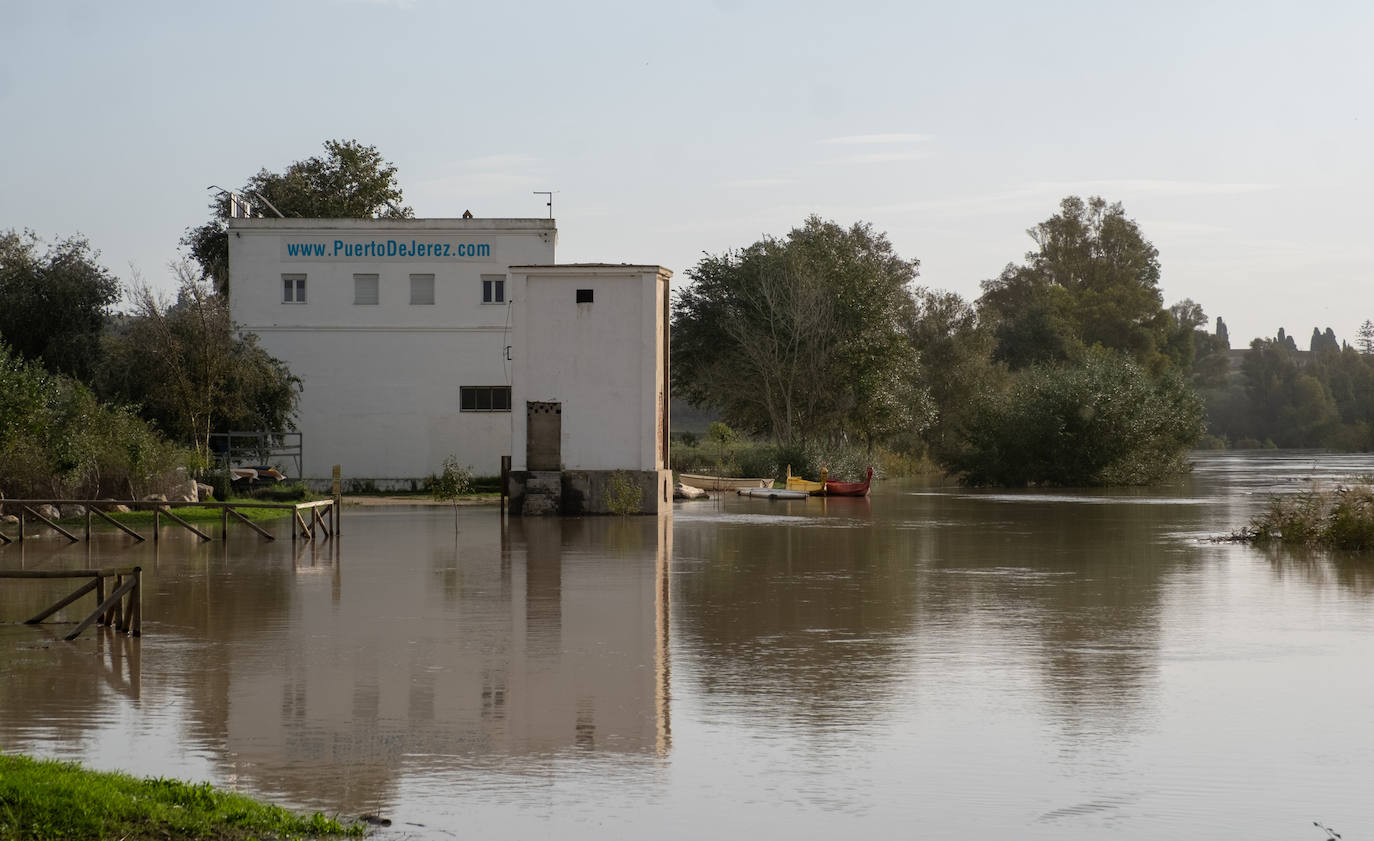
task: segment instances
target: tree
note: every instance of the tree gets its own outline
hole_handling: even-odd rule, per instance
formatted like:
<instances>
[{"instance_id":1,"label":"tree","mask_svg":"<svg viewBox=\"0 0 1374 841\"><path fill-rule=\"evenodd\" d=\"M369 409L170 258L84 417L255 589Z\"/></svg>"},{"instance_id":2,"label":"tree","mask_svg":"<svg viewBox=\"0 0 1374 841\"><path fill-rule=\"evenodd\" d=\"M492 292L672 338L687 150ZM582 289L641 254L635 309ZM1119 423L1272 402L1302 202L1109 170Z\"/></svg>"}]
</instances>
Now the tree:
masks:
<instances>
[{"instance_id":1,"label":"tree","mask_svg":"<svg viewBox=\"0 0 1374 841\"><path fill-rule=\"evenodd\" d=\"M120 297L119 281L98 263L98 255L84 238L72 236L43 249L40 239L29 230L21 234L11 230L0 235L0 338L22 357L39 362L50 371L89 381L99 355L99 338L112 306Z\"/></svg>"},{"instance_id":2,"label":"tree","mask_svg":"<svg viewBox=\"0 0 1374 841\"><path fill-rule=\"evenodd\" d=\"M922 421L925 407L915 379L915 353L904 332L913 307L910 286L919 264L897 257L886 237L863 222L846 228L813 216L782 239L767 237L740 251L705 257L688 274L691 284L678 295L673 306L673 383L693 405L714 407L734 427L784 443L850 437L870 444Z\"/></svg>"},{"instance_id":3,"label":"tree","mask_svg":"<svg viewBox=\"0 0 1374 841\"><path fill-rule=\"evenodd\" d=\"M996 339L979 321L977 310L956 293L921 289L916 292L916 309L907 329L910 342L919 355L921 381L932 402L931 423L923 435L926 442L936 453L943 452L979 394L1000 387L1004 369L990 362Z\"/></svg>"},{"instance_id":4,"label":"tree","mask_svg":"<svg viewBox=\"0 0 1374 841\"><path fill-rule=\"evenodd\" d=\"M1200 435L1204 426L1201 402L1178 374L1170 373L1156 379L1121 352L1093 349L1076 365L1036 365L1020 372L1006 391L981 396L964 430L965 447L949 456L945 463L970 484L1079 486L1150 483L1180 469L1185 451Z\"/></svg>"},{"instance_id":5,"label":"tree","mask_svg":"<svg viewBox=\"0 0 1374 841\"><path fill-rule=\"evenodd\" d=\"M1069 361L1080 357L1084 349L1096 346L1123 351L1154 372L1169 366L1163 351L1175 323L1161 306L1159 254L1118 202L1110 205L1098 196L1085 201L1072 195L1061 202L1060 213L1027 231L1038 247L1027 254L1024 266L1009 265L997 279L985 281L978 304L981 316L991 324L999 341L994 356L1017 370L1041 362Z\"/></svg>"},{"instance_id":6,"label":"tree","mask_svg":"<svg viewBox=\"0 0 1374 841\"><path fill-rule=\"evenodd\" d=\"M239 335L233 327L226 298L216 294L187 261L171 266L180 284L175 302L163 301L148 284L137 280L131 292L133 313L106 337L104 361L96 381L102 397L138 404L144 417L156 423L166 434L191 443L203 460L209 456L209 434L217 429L274 432L295 428L292 421L301 382L279 361L258 347L256 335Z\"/></svg>"},{"instance_id":7,"label":"tree","mask_svg":"<svg viewBox=\"0 0 1374 841\"><path fill-rule=\"evenodd\" d=\"M1358 331L1356 344L1361 354L1368 355L1374 354L1374 321L1368 319L1363 322Z\"/></svg>"},{"instance_id":8,"label":"tree","mask_svg":"<svg viewBox=\"0 0 1374 841\"><path fill-rule=\"evenodd\" d=\"M411 208L402 205L402 192L395 179L396 167L384 160L374 146L365 146L355 140L329 140L324 143L325 154L293 163L280 174L263 169L249 179L240 192L251 203L255 216L274 216L273 207L287 217L312 218L409 218L413 216ZM228 233L229 197L220 194L210 202L211 220L186 232L181 240L200 267L202 277L212 279L219 294L226 294L228 287Z\"/></svg>"},{"instance_id":9,"label":"tree","mask_svg":"<svg viewBox=\"0 0 1374 841\"><path fill-rule=\"evenodd\" d=\"M452 504L455 518L455 534L458 530L458 499L472 490L471 470L461 465L455 454L450 454L443 461L440 473L429 480L429 489L432 496L436 501L447 501Z\"/></svg>"}]
</instances>

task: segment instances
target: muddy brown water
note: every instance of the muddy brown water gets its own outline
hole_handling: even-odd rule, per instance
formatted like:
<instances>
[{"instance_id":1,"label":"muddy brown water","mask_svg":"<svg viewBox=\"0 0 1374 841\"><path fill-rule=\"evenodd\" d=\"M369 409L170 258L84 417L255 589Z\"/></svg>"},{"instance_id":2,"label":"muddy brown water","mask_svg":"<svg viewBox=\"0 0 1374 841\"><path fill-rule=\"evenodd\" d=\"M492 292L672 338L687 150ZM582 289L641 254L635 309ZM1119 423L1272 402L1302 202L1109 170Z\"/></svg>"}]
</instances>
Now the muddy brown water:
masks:
<instances>
[{"instance_id":1,"label":"muddy brown water","mask_svg":"<svg viewBox=\"0 0 1374 841\"><path fill-rule=\"evenodd\" d=\"M265 542L245 528L211 544L169 530L155 547L103 532L88 546L46 536L0 549L0 569L142 564L145 570L142 641L94 631L64 644L64 627L14 624L55 599L63 582L0 581L0 750L68 759L139 775L192 777L308 810L392 818L378 838L834 838L857 832L873 837L1086 839L1203 837L1322 840L1316 819L1355 839L1374 835L1374 559L1205 542L1245 523L1271 494L1374 472L1374 458L1306 453L1198 454L1192 476L1170 486L1124 491L973 491L932 481L881 482L869 499L774 501L729 497L677 505L672 517L502 521L493 509L449 508L394 506L345 510L341 537L315 545Z\"/></svg>"}]
</instances>

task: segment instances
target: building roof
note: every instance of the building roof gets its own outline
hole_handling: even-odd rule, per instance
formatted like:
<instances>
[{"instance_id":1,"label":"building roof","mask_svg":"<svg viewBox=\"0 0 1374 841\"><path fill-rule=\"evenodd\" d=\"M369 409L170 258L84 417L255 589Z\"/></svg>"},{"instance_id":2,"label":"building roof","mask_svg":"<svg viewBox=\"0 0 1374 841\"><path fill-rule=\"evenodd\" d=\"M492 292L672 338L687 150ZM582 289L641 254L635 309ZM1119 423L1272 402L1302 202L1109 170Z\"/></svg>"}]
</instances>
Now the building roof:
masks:
<instances>
[{"instance_id":1,"label":"building roof","mask_svg":"<svg viewBox=\"0 0 1374 841\"><path fill-rule=\"evenodd\" d=\"M448 231L480 231L503 230L556 231L556 220L544 218L412 218L400 219L286 218L256 218L232 218L228 220L230 229L253 231L296 230L387 230L408 231L425 230Z\"/></svg>"}]
</instances>

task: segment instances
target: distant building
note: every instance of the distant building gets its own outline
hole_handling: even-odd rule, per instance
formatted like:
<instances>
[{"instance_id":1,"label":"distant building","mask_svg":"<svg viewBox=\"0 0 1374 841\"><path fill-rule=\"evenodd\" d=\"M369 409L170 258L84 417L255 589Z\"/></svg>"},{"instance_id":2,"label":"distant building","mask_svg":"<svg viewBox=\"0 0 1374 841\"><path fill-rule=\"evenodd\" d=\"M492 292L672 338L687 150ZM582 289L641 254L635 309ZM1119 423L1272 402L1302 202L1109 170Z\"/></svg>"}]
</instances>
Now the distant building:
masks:
<instances>
[{"instance_id":1,"label":"distant building","mask_svg":"<svg viewBox=\"0 0 1374 841\"><path fill-rule=\"evenodd\" d=\"M658 267L609 264L555 266L556 223L542 219L230 219L230 298L232 317L242 330L257 334L265 350L285 362L303 383L298 422L302 435L302 475L311 484L327 485L335 463L349 480L385 489L417 487L452 454L479 475L496 475L506 454L518 471L578 471L592 477L594 498L553 500L555 508L599 511L600 474L628 470L644 488L646 511L655 510L667 486L667 300L669 272ZM531 440L539 448L532 463L526 452Z\"/></svg>"}]
</instances>

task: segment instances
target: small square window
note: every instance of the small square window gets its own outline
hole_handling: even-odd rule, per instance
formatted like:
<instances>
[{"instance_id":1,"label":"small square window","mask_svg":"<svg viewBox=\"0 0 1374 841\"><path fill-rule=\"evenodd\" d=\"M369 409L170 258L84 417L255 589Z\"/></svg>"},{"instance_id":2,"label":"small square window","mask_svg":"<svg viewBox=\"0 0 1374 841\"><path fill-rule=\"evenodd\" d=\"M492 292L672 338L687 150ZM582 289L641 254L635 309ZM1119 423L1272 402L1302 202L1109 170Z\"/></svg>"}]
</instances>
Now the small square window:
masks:
<instances>
[{"instance_id":1,"label":"small square window","mask_svg":"<svg viewBox=\"0 0 1374 841\"><path fill-rule=\"evenodd\" d=\"M435 299L434 274L411 274L410 279L410 305L434 305Z\"/></svg>"},{"instance_id":2,"label":"small square window","mask_svg":"<svg viewBox=\"0 0 1374 841\"><path fill-rule=\"evenodd\" d=\"M506 302L504 288L505 280L504 276L483 276L482 277L482 304L497 304Z\"/></svg>"},{"instance_id":3,"label":"small square window","mask_svg":"<svg viewBox=\"0 0 1374 841\"><path fill-rule=\"evenodd\" d=\"M354 300L354 305L377 305L379 301L379 276L375 274L354 274L355 295Z\"/></svg>"},{"instance_id":4,"label":"small square window","mask_svg":"<svg viewBox=\"0 0 1374 841\"><path fill-rule=\"evenodd\" d=\"M593 289L576 289L576 303L580 304L593 302Z\"/></svg>"},{"instance_id":5,"label":"small square window","mask_svg":"<svg viewBox=\"0 0 1374 841\"><path fill-rule=\"evenodd\" d=\"M283 286L282 303L306 303L306 275L300 274L284 274L282 276Z\"/></svg>"}]
</instances>

